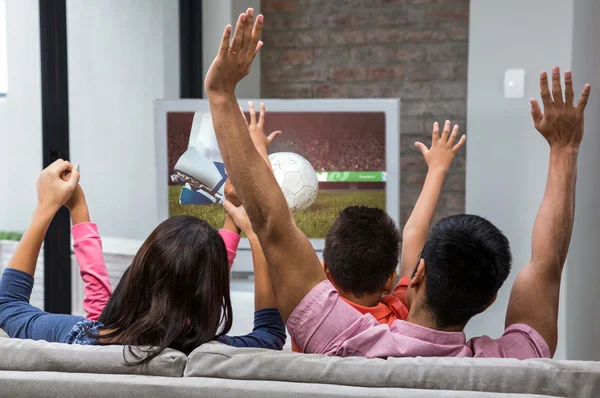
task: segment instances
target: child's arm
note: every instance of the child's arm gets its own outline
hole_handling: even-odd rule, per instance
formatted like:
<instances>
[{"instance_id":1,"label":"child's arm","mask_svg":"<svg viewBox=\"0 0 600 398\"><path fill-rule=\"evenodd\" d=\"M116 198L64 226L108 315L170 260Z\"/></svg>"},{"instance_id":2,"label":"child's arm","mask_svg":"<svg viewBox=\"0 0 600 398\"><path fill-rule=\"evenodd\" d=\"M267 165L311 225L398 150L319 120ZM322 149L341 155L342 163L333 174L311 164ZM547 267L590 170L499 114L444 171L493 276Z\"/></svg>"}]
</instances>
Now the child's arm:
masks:
<instances>
[{"instance_id":1,"label":"child's arm","mask_svg":"<svg viewBox=\"0 0 600 398\"><path fill-rule=\"evenodd\" d=\"M102 312L112 293L108 272L102 251L102 242L96 224L90 222L89 211L85 197L80 185L78 185L71 198L65 205L70 210L72 221L73 249L79 265L81 278L84 282L84 290L85 294L83 305L87 319L96 321Z\"/></svg>"},{"instance_id":2,"label":"child's arm","mask_svg":"<svg viewBox=\"0 0 600 398\"><path fill-rule=\"evenodd\" d=\"M434 122L432 137L432 145L429 149L422 143L418 142L415 144L421 151L428 165L428 172L421 193L409 218L403 230L403 239L400 266L400 277L410 277L416 265L429 233L429 229L447 172L451 165L456 152L463 146L466 140L466 136L462 136L456 146L454 143L458 134L459 127L456 124L450 134L450 121L446 121L441 137L439 133L439 124Z\"/></svg>"},{"instance_id":3,"label":"child's arm","mask_svg":"<svg viewBox=\"0 0 600 398\"><path fill-rule=\"evenodd\" d=\"M256 235L252 229L251 224L243 207L237 207L227 200L223 203L225 208L239 227L247 236L250 242L253 260L255 287L255 311L267 308L276 308L276 302L270 278L266 259L259 241Z\"/></svg>"},{"instance_id":4,"label":"child's arm","mask_svg":"<svg viewBox=\"0 0 600 398\"><path fill-rule=\"evenodd\" d=\"M243 207L237 207L227 200L224 203L225 209L231 214L236 223L248 237L250 242L253 260L255 287L254 295L255 299L254 328L252 332L246 335L233 337L223 336L218 339L222 343L238 347L254 347L281 350L285 343L286 337L285 324L277 308L266 259L257 236L253 231L249 220Z\"/></svg>"},{"instance_id":5,"label":"child's arm","mask_svg":"<svg viewBox=\"0 0 600 398\"><path fill-rule=\"evenodd\" d=\"M241 231L235 223L231 215L227 214L223 227L219 232L225 244L228 258L229 267L230 271L236 256L240 240L240 235ZM229 179L227 179L224 188L225 198L238 206L241 204Z\"/></svg>"},{"instance_id":6,"label":"child's arm","mask_svg":"<svg viewBox=\"0 0 600 398\"><path fill-rule=\"evenodd\" d=\"M61 315L49 314L33 306L29 302L33 286L37 260L47 230L55 214L69 198L75 189L79 179L79 171L68 162L61 160L57 160L42 172L37 184L38 198L38 205L34 213L32 220L0 280L0 326L10 337L27 339L44 340L51 342L64 342L76 323L84 318L68 315ZM65 180L61 179L63 173L67 174Z\"/></svg>"}]
</instances>

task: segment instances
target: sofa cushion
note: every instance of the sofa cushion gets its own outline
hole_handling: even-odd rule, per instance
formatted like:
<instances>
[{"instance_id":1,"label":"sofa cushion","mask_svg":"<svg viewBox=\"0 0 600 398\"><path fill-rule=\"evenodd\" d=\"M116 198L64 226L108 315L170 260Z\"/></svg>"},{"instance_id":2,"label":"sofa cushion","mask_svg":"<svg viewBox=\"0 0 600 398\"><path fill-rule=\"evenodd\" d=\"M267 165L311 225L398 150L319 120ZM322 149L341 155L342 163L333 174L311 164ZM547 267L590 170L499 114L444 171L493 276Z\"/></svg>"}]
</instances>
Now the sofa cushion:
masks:
<instances>
[{"instance_id":1,"label":"sofa cushion","mask_svg":"<svg viewBox=\"0 0 600 398\"><path fill-rule=\"evenodd\" d=\"M531 395L451 391L353 387L336 385L244 380L224 380L212 378L174 378L143 376L86 374L45 372L8 372L0 371L0 396L15 398L44 397L86 397L111 398L115 397L140 398L218 397L237 398L257 397L264 398L278 398L285 397L302 398L329 397L333 398L344 397L369 398L378 397L445 398L539 398L543 396Z\"/></svg>"},{"instance_id":2,"label":"sofa cushion","mask_svg":"<svg viewBox=\"0 0 600 398\"><path fill-rule=\"evenodd\" d=\"M97 346L75 345L28 340L5 338L0 338L0 370L31 371L46 371L80 373L119 374L135 374L176 377L182 376L186 361L186 356L179 351L168 349L144 366L129 366L124 363L124 346ZM129 352L125 350L126 356L131 358Z\"/></svg>"},{"instance_id":3,"label":"sofa cushion","mask_svg":"<svg viewBox=\"0 0 600 398\"><path fill-rule=\"evenodd\" d=\"M189 355L184 377L213 377L229 379L282 381L347 385L367 387L391 387L406 388L540 394L555 396L600 397L600 362L533 360L466 358L391 358L387 359L343 358L256 349L235 348L216 343L208 343L196 349Z\"/></svg>"}]
</instances>

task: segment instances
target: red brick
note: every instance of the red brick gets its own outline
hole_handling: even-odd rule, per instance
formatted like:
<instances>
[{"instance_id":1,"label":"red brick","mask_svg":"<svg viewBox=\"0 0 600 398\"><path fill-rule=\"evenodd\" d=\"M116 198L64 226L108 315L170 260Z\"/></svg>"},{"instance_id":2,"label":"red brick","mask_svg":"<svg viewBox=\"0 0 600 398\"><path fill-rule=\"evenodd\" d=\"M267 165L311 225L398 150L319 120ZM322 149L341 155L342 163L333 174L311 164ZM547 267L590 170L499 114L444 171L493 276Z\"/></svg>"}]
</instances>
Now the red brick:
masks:
<instances>
[{"instance_id":1,"label":"red brick","mask_svg":"<svg viewBox=\"0 0 600 398\"><path fill-rule=\"evenodd\" d=\"M357 44L361 44L365 42L365 35L364 31L360 30L356 30L352 31L343 31L339 32L333 31L330 34L330 45L342 45Z\"/></svg>"},{"instance_id":2,"label":"red brick","mask_svg":"<svg viewBox=\"0 0 600 398\"><path fill-rule=\"evenodd\" d=\"M295 32L294 37L294 46L302 48L309 48L322 47L328 45L328 36L327 31L321 30L319 31L299 31Z\"/></svg>"},{"instance_id":3,"label":"red brick","mask_svg":"<svg viewBox=\"0 0 600 398\"><path fill-rule=\"evenodd\" d=\"M453 5L443 5L441 6L432 6L427 10L426 20L429 22L468 22L469 18L469 8Z\"/></svg>"},{"instance_id":4,"label":"red brick","mask_svg":"<svg viewBox=\"0 0 600 398\"><path fill-rule=\"evenodd\" d=\"M296 4L295 0L262 0L262 12L266 13L277 12L286 11L284 12L294 11Z\"/></svg>"},{"instance_id":5,"label":"red brick","mask_svg":"<svg viewBox=\"0 0 600 398\"><path fill-rule=\"evenodd\" d=\"M307 65L312 64L313 60L313 50L288 50L283 53L283 57L282 64L285 65L296 65L300 64Z\"/></svg>"},{"instance_id":6,"label":"red brick","mask_svg":"<svg viewBox=\"0 0 600 398\"><path fill-rule=\"evenodd\" d=\"M291 85L280 85L276 87L275 93L277 98L313 98L313 92L312 85L308 84L293 84Z\"/></svg>"},{"instance_id":7,"label":"red brick","mask_svg":"<svg viewBox=\"0 0 600 398\"><path fill-rule=\"evenodd\" d=\"M403 67L399 65L395 66L371 66L368 71L368 76L369 80L397 79L401 79L403 76Z\"/></svg>"},{"instance_id":8,"label":"red brick","mask_svg":"<svg viewBox=\"0 0 600 398\"><path fill-rule=\"evenodd\" d=\"M305 29L309 27L311 23L311 16L307 15L299 16L295 13L275 13L271 16L267 15L267 16L264 20L264 31L283 30L294 30Z\"/></svg>"},{"instance_id":9,"label":"red brick","mask_svg":"<svg viewBox=\"0 0 600 398\"><path fill-rule=\"evenodd\" d=\"M455 25L451 27L449 32L449 36L452 40L459 41L467 40L468 38L468 27L464 26L461 26Z\"/></svg>"},{"instance_id":10,"label":"red brick","mask_svg":"<svg viewBox=\"0 0 600 398\"><path fill-rule=\"evenodd\" d=\"M315 88L314 93L316 98L348 98L348 85L320 85Z\"/></svg>"},{"instance_id":11,"label":"red brick","mask_svg":"<svg viewBox=\"0 0 600 398\"><path fill-rule=\"evenodd\" d=\"M345 81L362 80L366 79L367 75L366 68L362 67L354 68L356 67L348 67L345 66L341 67L332 67L330 71L330 77L332 81Z\"/></svg>"}]
</instances>

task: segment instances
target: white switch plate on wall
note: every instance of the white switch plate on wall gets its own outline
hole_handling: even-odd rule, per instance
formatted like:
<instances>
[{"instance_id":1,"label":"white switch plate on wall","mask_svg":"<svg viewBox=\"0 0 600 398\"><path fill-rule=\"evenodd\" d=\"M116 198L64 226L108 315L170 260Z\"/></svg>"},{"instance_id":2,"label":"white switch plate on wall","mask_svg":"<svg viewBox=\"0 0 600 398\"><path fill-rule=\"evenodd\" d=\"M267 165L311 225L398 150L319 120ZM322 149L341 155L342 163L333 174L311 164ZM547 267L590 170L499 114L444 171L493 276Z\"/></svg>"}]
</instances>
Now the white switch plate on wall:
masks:
<instances>
[{"instance_id":1,"label":"white switch plate on wall","mask_svg":"<svg viewBox=\"0 0 600 398\"><path fill-rule=\"evenodd\" d=\"M525 69L507 69L505 73L504 84L504 94L505 98L510 99L518 99L524 97L525 75Z\"/></svg>"}]
</instances>

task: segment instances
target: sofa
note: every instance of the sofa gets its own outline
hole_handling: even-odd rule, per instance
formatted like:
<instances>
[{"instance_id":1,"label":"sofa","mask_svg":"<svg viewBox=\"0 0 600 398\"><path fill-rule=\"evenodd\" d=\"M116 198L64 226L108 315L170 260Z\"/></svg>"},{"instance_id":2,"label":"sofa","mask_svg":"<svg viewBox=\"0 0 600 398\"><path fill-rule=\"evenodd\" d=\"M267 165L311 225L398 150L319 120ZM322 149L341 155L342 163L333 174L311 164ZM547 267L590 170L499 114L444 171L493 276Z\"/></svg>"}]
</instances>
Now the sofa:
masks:
<instances>
[{"instance_id":1,"label":"sofa","mask_svg":"<svg viewBox=\"0 0 600 398\"><path fill-rule=\"evenodd\" d=\"M234 348L214 342L200 346L188 356L175 350L167 349L147 365L131 367L124 363L124 358L130 355L120 346L81 346L6 338L0 338L0 397L199 397L315 397L319 396L382 397L412 396L417 397L498 397L519 396L600 397L600 362L540 360L433 358L394 358L386 359L342 358L255 349Z\"/></svg>"}]
</instances>

